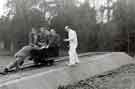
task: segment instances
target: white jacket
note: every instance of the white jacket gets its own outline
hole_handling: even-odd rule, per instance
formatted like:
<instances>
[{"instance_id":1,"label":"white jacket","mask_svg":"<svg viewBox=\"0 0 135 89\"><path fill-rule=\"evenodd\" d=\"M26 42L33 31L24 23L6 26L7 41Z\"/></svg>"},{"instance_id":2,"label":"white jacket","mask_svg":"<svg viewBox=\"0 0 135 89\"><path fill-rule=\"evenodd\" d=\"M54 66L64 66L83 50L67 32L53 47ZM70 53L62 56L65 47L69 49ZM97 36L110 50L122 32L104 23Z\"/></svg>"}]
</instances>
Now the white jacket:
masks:
<instances>
[{"instance_id":1,"label":"white jacket","mask_svg":"<svg viewBox=\"0 0 135 89\"><path fill-rule=\"evenodd\" d=\"M71 47L75 47L76 49L78 45L78 41L76 32L74 30L70 29L68 33L69 45Z\"/></svg>"}]
</instances>

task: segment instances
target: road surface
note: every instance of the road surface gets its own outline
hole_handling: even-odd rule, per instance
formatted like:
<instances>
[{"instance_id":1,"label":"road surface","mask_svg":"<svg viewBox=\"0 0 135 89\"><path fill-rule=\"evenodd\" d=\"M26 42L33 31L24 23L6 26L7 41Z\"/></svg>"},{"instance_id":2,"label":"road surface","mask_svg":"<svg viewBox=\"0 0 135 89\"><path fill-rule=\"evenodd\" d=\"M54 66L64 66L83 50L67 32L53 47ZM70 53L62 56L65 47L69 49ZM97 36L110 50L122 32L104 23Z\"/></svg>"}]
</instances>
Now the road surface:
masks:
<instances>
[{"instance_id":1,"label":"road surface","mask_svg":"<svg viewBox=\"0 0 135 89\"><path fill-rule=\"evenodd\" d=\"M53 66L31 66L30 65L32 64L32 62L28 62L31 64L28 65L27 63L25 66L26 68L25 68L22 70L18 72L12 72L6 75L0 75L0 84L5 83L5 82L13 80L22 78L24 77L33 75L39 73L44 72L50 70L52 70L66 66L67 66L68 60L63 60L61 61L56 62ZM4 66L15 60L14 57L6 56L1 56L0 59L0 64L2 68ZM79 57L81 63L85 62L89 62L87 61L91 58L92 60L89 61L94 61L94 57L97 57L95 56L100 55L104 53L99 54L95 54L95 52L93 55L93 53L89 55L84 56L86 55ZM26 67L27 66L29 66L31 67L27 67Z\"/></svg>"}]
</instances>

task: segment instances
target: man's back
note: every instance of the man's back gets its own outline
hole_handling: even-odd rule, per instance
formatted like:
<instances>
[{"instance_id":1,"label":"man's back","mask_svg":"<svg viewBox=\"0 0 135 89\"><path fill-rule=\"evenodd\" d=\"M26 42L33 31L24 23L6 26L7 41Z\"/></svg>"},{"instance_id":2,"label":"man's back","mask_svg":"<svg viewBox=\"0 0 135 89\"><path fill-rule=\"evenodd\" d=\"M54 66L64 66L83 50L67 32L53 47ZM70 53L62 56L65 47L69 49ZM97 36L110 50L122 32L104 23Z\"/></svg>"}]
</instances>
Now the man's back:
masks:
<instances>
[{"instance_id":1,"label":"man's back","mask_svg":"<svg viewBox=\"0 0 135 89\"><path fill-rule=\"evenodd\" d=\"M28 45L26 46L25 46L14 55L17 56L24 56L22 57L30 56L30 54L31 50L36 49L38 50L40 48L36 47L33 47L29 45Z\"/></svg>"}]
</instances>

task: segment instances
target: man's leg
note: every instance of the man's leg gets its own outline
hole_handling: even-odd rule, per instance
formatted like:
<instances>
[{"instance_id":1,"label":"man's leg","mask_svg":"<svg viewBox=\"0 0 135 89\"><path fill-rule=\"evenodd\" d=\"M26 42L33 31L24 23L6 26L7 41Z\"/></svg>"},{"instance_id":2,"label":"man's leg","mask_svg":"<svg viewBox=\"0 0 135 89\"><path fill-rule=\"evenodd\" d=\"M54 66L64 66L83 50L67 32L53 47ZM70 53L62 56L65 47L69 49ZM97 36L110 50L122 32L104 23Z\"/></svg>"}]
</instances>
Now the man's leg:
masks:
<instances>
[{"instance_id":1,"label":"man's leg","mask_svg":"<svg viewBox=\"0 0 135 89\"><path fill-rule=\"evenodd\" d=\"M27 57L19 57L15 60L17 61L16 67L16 71L18 71L21 67L23 65L24 61L26 58Z\"/></svg>"},{"instance_id":2,"label":"man's leg","mask_svg":"<svg viewBox=\"0 0 135 89\"><path fill-rule=\"evenodd\" d=\"M69 51L69 65L74 65L75 63L74 57L74 53L72 48L70 48Z\"/></svg>"},{"instance_id":3,"label":"man's leg","mask_svg":"<svg viewBox=\"0 0 135 89\"><path fill-rule=\"evenodd\" d=\"M8 70L12 70L11 69L16 67L17 63L16 59L15 61L6 66L7 71Z\"/></svg>"},{"instance_id":4,"label":"man's leg","mask_svg":"<svg viewBox=\"0 0 135 89\"><path fill-rule=\"evenodd\" d=\"M22 57L17 57L16 60L8 65L7 66L5 69L5 72L7 70L8 71L14 68L16 68L17 71L23 63L24 62L24 58Z\"/></svg>"},{"instance_id":5,"label":"man's leg","mask_svg":"<svg viewBox=\"0 0 135 89\"><path fill-rule=\"evenodd\" d=\"M79 63L80 62L78 56L77 51L76 53L76 48L74 53L75 59L75 63Z\"/></svg>"}]
</instances>

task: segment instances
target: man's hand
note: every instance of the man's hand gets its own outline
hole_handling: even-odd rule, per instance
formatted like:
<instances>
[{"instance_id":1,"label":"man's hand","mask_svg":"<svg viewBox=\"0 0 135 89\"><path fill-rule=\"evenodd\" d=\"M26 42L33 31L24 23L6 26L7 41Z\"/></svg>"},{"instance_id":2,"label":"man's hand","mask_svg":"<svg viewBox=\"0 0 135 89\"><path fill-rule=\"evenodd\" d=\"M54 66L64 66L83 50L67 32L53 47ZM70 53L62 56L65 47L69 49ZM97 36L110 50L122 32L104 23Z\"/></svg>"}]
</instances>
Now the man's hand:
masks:
<instances>
[{"instance_id":1,"label":"man's hand","mask_svg":"<svg viewBox=\"0 0 135 89\"><path fill-rule=\"evenodd\" d=\"M65 42L69 41L69 39L64 39Z\"/></svg>"},{"instance_id":2,"label":"man's hand","mask_svg":"<svg viewBox=\"0 0 135 89\"><path fill-rule=\"evenodd\" d=\"M46 48L49 48L49 45L47 45Z\"/></svg>"},{"instance_id":3,"label":"man's hand","mask_svg":"<svg viewBox=\"0 0 135 89\"><path fill-rule=\"evenodd\" d=\"M44 46L40 47L40 49L49 48L49 45Z\"/></svg>"}]
</instances>

